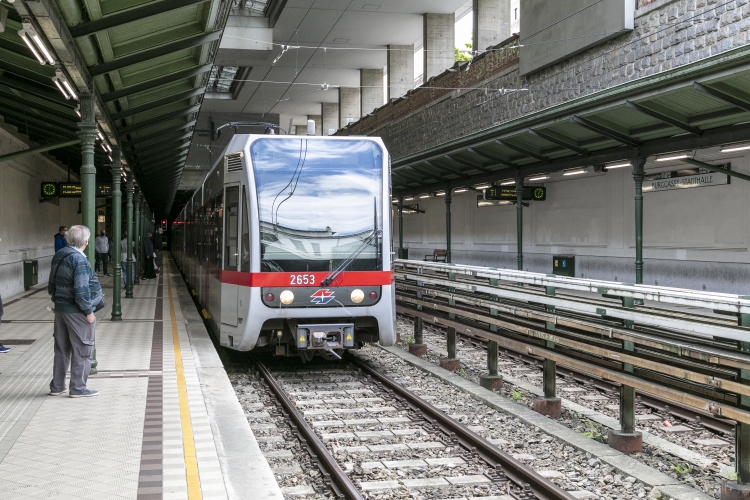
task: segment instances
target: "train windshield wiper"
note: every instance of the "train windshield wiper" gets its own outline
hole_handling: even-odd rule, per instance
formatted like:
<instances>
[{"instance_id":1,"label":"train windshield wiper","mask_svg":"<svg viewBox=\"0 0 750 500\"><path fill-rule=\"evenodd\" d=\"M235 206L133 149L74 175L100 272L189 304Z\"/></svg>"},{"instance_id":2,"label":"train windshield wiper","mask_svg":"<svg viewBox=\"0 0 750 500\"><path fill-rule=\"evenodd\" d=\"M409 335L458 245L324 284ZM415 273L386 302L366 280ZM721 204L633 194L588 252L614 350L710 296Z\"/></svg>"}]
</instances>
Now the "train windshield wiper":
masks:
<instances>
[{"instance_id":1,"label":"train windshield wiper","mask_svg":"<svg viewBox=\"0 0 750 500\"><path fill-rule=\"evenodd\" d=\"M351 264L361 252L371 244L376 238L382 234L382 230L378 229L373 231L373 233L365 239L357 249L328 276L321 282L322 286L327 286L332 282Z\"/></svg>"}]
</instances>

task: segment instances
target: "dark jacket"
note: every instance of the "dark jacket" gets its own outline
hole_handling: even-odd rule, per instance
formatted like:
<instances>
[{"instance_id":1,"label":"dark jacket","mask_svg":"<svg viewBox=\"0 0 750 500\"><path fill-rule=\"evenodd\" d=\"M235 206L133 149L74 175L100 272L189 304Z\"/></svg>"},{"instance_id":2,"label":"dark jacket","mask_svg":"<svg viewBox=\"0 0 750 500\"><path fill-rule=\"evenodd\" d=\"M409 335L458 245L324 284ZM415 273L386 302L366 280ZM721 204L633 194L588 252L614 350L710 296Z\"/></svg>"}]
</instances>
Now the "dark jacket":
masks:
<instances>
[{"instance_id":1,"label":"dark jacket","mask_svg":"<svg viewBox=\"0 0 750 500\"><path fill-rule=\"evenodd\" d=\"M154 247L153 243L150 238L146 237L143 241L143 246L144 258L153 258L154 254Z\"/></svg>"},{"instance_id":2,"label":"dark jacket","mask_svg":"<svg viewBox=\"0 0 750 500\"><path fill-rule=\"evenodd\" d=\"M55 252L56 254L59 250L68 246L67 242L64 236L59 234L60 233L56 233L54 236L55 244Z\"/></svg>"},{"instance_id":3,"label":"dark jacket","mask_svg":"<svg viewBox=\"0 0 750 500\"><path fill-rule=\"evenodd\" d=\"M156 251L162 251L163 244L162 240L163 238L162 234L156 233L153 236L153 241L154 247Z\"/></svg>"},{"instance_id":4,"label":"dark jacket","mask_svg":"<svg viewBox=\"0 0 750 500\"><path fill-rule=\"evenodd\" d=\"M83 254L74 247L66 247L55 254L52 261L50 278L48 285L48 292L55 304L55 310L61 312L91 314L96 305L100 303L103 293L96 274Z\"/></svg>"}]
</instances>

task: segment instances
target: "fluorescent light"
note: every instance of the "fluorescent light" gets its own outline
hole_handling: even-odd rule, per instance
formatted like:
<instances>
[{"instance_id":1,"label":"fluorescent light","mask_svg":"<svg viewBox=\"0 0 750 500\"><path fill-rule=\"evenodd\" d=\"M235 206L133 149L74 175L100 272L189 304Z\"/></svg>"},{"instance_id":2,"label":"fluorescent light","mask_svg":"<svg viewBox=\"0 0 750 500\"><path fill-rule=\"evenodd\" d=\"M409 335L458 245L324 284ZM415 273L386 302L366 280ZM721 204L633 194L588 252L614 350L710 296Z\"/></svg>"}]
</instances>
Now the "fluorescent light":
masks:
<instances>
[{"instance_id":1,"label":"fluorescent light","mask_svg":"<svg viewBox=\"0 0 750 500\"><path fill-rule=\"evenodd\" d=\"M743 145L739 146L731 146L727 148L724 148L719 151L722 153L726 153L739 151L750 150L750 145Z\"/></svg>"},{"instance_id":2,"label":"fluorescent light","mask_svg":"<svg viewBox=\"0 0 750 500\"><path fill-rule=\"evenodd\" d=\"M71 84L66 80L68 79L63 79L62 82L65 87L72 97L72 98L77 100L78 98L76 93L72 88Z\"/></svg>"},{"instance_id":3,"label":"fluorescent light","mask_svg":"<svg viewBox=\"0 0 750 500\"><path fill-rule=\"evenodd\" d=\"M40 64L45 64L45 60L37 51L23 30L18 33L22 39L26 44L32 52L37 59Z\"/></svg>"},{"instance_id":4,"label":"fluorescent light","mask_svg":"<svg viewBox=\"0 0 750 500\"><path fill-rule=\"evenodd\" d=\"M103 142L105 141L104 137L100 131L99 131L97 135L98 135L99 139Z\"/></svg>"},{"instance_id":5,"label":"fluorescent light","mask_svg":"<svg viewBox=\"0 0 750 500\"><path fill-rule=\"evenodd\" d=\"M392 204L397 204L398 202L398 200L394 200L396 199L392 200Z\"/></svg>"},{"instance_id":6,"label":"fluorescent light","mask_svg":"<svg viewBox=\"0 0 750 500\"><path fill-rule=\"evenodd\" d=\"M501 186L514 185L516 183L515 180L508 180L510 181L501 182L500 184Z\"/></svg>"},{"instance_id":7,"label":"fluorescent light","mask_svg":"<svg viewBox=\"0 0 750 500\"><path fill-rule=\"evenodd\" d=\"M482 185L480 185L475 187L475 189L486 189L490 187L492 185L486 184Z\"/></svg>"},{"instance_id":8,"label":"fluorescent light","mask_svg":"<svg viewBox=\"0 0 750 500\"><path fill-rule=\"evenodd\" d=\"M440 192L436 193L436 196L444 196L447 194L444 192Z\"/></svg>"},{"instance_id":9,"label":"fluorescent light","mask_svg":"<svg viewBox=\"0 0 750 500\"><path fill-rule=\"evenodd\" d=\"M633 165L629 162L625 162L627 163L617 163L610 165L605 165L606 170L613 169L626 167L630 167Z\"/></svg>"},{"instance_id":10,"label":"fluorescent light","mask_svg":"<svg viewBox=\"0 0 750 500\"><path fill-rule=\"evenodd\" d=\"M687 154L678 154L671 156L658 158L654 161L661 162L663 162L682 159L688 158L691 156Z\"/></svg>"},{"instance_id":11,"label":"fluorescent light","mask_svg":"<svg viewBox=\"0 0 750 500\"><path fill-rule=\"evenodd\" d=\"M46 58L50 65L54 65L55 61L54 59L38 35L39 34L33 33L32 38Z\"/></svg>"},{"instance_id":12,"label":"fluorescent light","mask_svg":"<svg viewBox=\"0 0 750 500\"><path fill-rule=\"evenodd\" d=\"M544 180L549 178L549 176L540 176L536 177L530 178L527 180L530 181L530 182Z\"/></svg>"},{"instance_id":13,"label":"fluorescent light","mask_svg":"<svg viewBox=\"0 0 750 500\"><path fill-rule=\"evenodd\" d=\"M77 109L75 109L75 111L79 118L81 117L81 114L79 110Z\"/></svg>"},{"instance_id":14,"label":"fluorescent light","mask_svg":"<svg viewBox=\"0 0 750 500\"><path fill-rule=\"evenodd\" d=\"M113 160L111 156L108 156L108 157L111 163L112 161L113 163Z\"/></svg>"},{"instance_id":15,"label":"fluorescent light","mask_svg":"<svg viewBox=\"0 0 750 500\"><path fill-rule=\"evenodd\" d=\"M568 171L563 173L564 176L576 175L583 174L587 173L587 170L583 169L585 170L580 170Z\"/></svg>"},{"instance_id":16,"label":"fluorescent light","mask_svg":"<svg viewBox=\"0 0 750 500\"><path fill-rule=\"evenodd\" d=\"M431 196L428 194L424 194L426 195L420 195L419 198L422 199L428 198Z\"/></svg>"},{"instance_id":17,"label":"fluorescent light","mask_svg":"<svg viewBox=\"0 0 750 500\"><path fill-rule=\"evenodd\" d=\"M70 99L70 97L57 79L53 79L53 80L55 84L63 95L63 96L66 100Z\"/></svg>"},{"instance_id":18,"label":"fluorescent light","mask_svg":"<svg viewBox=\"0 0 750 500\"><path fill-rule=\"evenodd\" d=\"M405 200L403 201L413 201L414 199L414 197L408 197L403 199Z\"/></svg>"},{"instance_id":19,"label":"fluorescent light","mask_svg":"<svg viewBox=\"0 0 750 500\"><path fill-rule=\"evenodd\" d=\"M461 189L457 189L456 188L455 193L462 193L468 191L468 189L466 188L459 188Z\"/></svg>"}]
</instances>

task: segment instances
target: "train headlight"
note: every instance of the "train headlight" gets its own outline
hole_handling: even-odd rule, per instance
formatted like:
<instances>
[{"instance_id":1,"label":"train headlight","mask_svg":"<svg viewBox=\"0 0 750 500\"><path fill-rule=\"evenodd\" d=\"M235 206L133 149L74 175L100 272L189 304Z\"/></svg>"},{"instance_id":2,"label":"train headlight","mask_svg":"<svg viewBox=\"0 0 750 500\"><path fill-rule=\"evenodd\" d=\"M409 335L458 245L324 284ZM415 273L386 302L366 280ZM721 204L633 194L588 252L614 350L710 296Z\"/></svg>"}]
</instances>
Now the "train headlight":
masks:
<instances>
[{"instance_id":1,"label":"train headlight","mask_svg":"<svg viewBox=\"0 0 750 500\"><path fill-rule=\"evenodd\" d=\"M280 302L285 305L287 305L291 304L294 300L294 295L292 291L288 290L284 290L280 295Z\"/></svg>"},{"instance_id":2,"label":"train headlight","mask_svg":"<svg viewBox=\"0 0 750 500\"><path fill-rule=\"evenodd\" d=\"M359 289L354 289L351 294L351 298L352 302L357 303L361 303L364 299L364 293L363 291Z\"/></svg>"}]
</instances>

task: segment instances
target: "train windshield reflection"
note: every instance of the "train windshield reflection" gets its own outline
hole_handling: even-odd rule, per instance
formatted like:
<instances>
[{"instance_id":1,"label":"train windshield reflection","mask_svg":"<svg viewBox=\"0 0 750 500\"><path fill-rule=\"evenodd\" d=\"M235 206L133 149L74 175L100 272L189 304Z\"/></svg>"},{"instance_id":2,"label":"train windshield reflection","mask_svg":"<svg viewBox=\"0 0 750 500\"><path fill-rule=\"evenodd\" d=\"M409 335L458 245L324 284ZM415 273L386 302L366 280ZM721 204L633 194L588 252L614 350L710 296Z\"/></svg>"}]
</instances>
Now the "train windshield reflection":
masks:
<instances>
[{"instance_id":1,"label":"train windshield reflection","mask_svg":"<svg viewBox=\"0 0 750 500\"><path fill-rule=\"evenodd\" d=\"M262 272L274 272L331 271L350 256L382 226L383 158L381 149L375 142L346 140L322 141L303 139L260 139L251 144L251 154L259 206ZM382 237L377 237L347 266L348 271L382 270Z\"/></svg>"}]
</instances>

